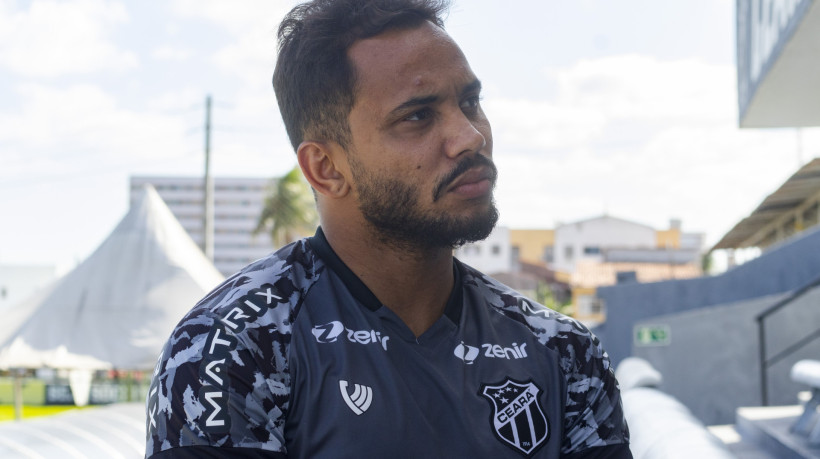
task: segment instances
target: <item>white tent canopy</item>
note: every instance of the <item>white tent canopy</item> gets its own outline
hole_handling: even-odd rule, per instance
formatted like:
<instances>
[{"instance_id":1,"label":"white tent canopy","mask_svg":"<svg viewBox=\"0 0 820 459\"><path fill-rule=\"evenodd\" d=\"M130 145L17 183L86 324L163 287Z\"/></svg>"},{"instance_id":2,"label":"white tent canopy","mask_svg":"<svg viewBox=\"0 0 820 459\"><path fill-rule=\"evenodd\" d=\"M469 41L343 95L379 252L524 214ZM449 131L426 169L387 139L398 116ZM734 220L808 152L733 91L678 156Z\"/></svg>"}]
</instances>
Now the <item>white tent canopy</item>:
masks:
<instances>
[{"instance_id":1,"label":"white tent canopy","mask_svg":"<svg viewBox=\"0 0 820 459\"><path fill-rule=\"evenodd\" d=\"M50 292L38 299L38 303L25 302L19 306L34 309L15 331L0 329L0 368L38 368L42 367L88 369L98 368L141 369L153 368L161 348L175 325L195 303L224 279L182 227L153 188L148 184L137 202L109 236L88 259L54 285Z\"/></svg>"},{"instance_id":2,"label":"white tent canopy","mask_svg":"<svg viewBox=\"0 0 820 459\"><path fill-rule=\"evenodd\" d=\"M35 311L38 305L42 303L52 292L59 280L55 280L44 287L34 291L31 295L18 302L0 309L0 344L4 343L8 337L13 335L20 327Z\"/></svg>"}]
</instances>

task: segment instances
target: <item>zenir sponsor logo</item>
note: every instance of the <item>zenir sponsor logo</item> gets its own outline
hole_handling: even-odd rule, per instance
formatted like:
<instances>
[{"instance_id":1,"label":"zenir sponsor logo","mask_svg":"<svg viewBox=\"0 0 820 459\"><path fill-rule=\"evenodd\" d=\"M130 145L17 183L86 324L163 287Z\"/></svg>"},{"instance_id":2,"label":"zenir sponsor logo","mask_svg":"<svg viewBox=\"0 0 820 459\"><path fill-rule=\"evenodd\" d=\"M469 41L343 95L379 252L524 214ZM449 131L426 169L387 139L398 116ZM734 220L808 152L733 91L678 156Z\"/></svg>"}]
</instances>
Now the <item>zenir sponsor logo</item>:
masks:
<instances>
[{"instance_id":1,"label":"zenir sponsor logo","mask_svg":"<svg viewBox=\"0 0 820 459\"><path fill-rule=\"evenodd\" d=\"M381 332L374 330L361 330L357 331L346 328L340 321L333 321L326 324L313 326L312 333L318 342L323 344L336 342L338 338L345 331L348 342L362 344L380 344L386 352L389 336L380 334Z\"/></svg>"},{"instance_id":2,"label":"zenir sponsor logo","mask_svg":"<svg viewBox=\"0 0 820 459\"><path fill-rule=\"evenodd\" d=\"M463 360L467 364L473 364L475 360L479 354L479 349L475 347L466 345L462 342L454 349L454 355L459 358Z\"/></svg>"},{"instance_id":3,"label":"zenir sponsor logo","mask_svg":"<svg viewBox=\"0 0 820 459\"><path fill-rule=\"evenodd\" d=\"M314 326L312 332L318 343L331 343L336 341L337 339L345 329L344 325L338 321L334 321L327 324Z\"/></svg>"},{"instance_id":4,"label":"zenir sponsor logo","mask_svg":"<svg viewBox=\"0 0 820 459\"><path fill-rule=\"evenodd\" d=\"M541 389L536 386L532 381L520 382L507 378L503 382L493 385L488 384L482 385L479 394L485 397L490 403L493 410L490 423L497 437L504 443L529 457L549 438L549 422L541 407L540 400Z\"/></svg>"},{"instance_id":5,"label":"zenir sponsor logo","mask_svg":"<svg viewBox=\"0 0 820 459\"><path fill-rule=\"evenodd\" d=\"M526 343L519 345L515 343L508 347L503 347L497 344L486 343L481 345L483 356L487 358L501 358L509 360L527 358ZM480 353L479 349L461 342L454 350L454 355L468 364L472 364Z\"/></svg>"},{"instance_id":6,"label":"zenir sponsor logo","mask_svg":"<svg viewBox=\"0 0 820 459\"><path fill-rule=\"evenodd\" d=\"M357 415L362 415L370 406L372 402L372 388L368 386L358 384L354 384L352 394L348 392L348 381L344 380L340 380L339 383L340 392L347 406Z\"/></svg>"}]
</instances>

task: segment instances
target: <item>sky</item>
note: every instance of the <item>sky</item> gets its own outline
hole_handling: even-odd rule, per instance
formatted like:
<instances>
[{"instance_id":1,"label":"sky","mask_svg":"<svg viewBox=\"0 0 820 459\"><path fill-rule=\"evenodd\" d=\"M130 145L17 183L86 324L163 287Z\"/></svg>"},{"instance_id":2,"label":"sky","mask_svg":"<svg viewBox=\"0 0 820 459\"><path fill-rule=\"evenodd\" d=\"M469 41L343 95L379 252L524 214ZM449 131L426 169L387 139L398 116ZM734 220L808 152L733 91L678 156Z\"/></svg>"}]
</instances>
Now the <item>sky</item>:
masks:
<instances>
[{"instance_id":1,"label":"sky","mask_svg":"<svg viewBox=\"0 0 820 459\"><path fill-rule=\"evenodd\" d=\"M734 0L574 0L455 0L445 24L484 85L482 105L494 128L494 158L500 172L496 193L501 225L513 228L542 228L607 214L666 230L670 219L681 219L684 231L703 233L710 247L809 159L820 155L819 129L739 129L737 119ZM296 2L289 0L36 0L0 0L0 264L53 265L64 273L90 255L127 212L130 175L203 175L205 97L213 96L212 169L215 176L275 177L296 165L270 83L276 53L275 34L279 20Z\"/></svg>"}]
</instances>

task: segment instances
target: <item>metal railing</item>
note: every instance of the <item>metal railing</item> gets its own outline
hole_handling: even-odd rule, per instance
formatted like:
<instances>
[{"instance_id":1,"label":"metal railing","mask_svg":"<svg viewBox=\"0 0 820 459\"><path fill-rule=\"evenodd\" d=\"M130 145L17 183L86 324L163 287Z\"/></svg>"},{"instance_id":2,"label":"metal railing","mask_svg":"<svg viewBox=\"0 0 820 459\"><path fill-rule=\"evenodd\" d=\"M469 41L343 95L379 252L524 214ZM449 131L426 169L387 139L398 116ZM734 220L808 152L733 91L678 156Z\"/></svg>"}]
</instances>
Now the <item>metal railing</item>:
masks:
<instances>
[{"instance_id":1,"label":"metal railing","mask_svg":"<svg viewBox=\"0 0 820 459\"><path fill-rule=\"evenodd\" d=\"M767 370L774 364L795 352L812 341L820 337L820 328L801 338L791 345L787 347L773 356L767 358L766 351L765 320L773 314L795 301L816 287L820 286L820 276L804 286L790 294L790 295L774 304L756 316L757 326L758 324L759 348L760 380L761 384L761 404L768 407L768 383Z\"/></svg>"}]
</instances>

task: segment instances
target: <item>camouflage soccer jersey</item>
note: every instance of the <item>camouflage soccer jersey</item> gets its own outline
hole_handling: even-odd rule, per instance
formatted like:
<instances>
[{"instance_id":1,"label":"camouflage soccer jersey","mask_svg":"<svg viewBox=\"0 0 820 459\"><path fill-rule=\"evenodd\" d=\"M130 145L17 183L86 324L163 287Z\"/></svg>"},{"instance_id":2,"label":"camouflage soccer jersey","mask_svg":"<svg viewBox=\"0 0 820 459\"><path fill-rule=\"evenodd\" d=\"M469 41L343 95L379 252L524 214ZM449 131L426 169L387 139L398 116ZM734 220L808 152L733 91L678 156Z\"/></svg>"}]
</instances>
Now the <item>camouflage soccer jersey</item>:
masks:
<instances>
[{"instance_id":1,"label":"camouflage soccer jersey","mask_svg":"<svg viewBox=\"0 0 820 459\"><path fill-rule=\"evenodd\" d=\"M195 306L177 326L165 347L156 368L147 402L147 457L185 457L336 458L349 457L436 458L521 457L629 457L628 438L617 385L608 358L596 338L580 324L539 305L458 261L454 261L455 285L443 316L419 338L350 271L331 249L320 229L314 237L296 242L251 265L222 284Z\"/></svg>"}]
</instances>

